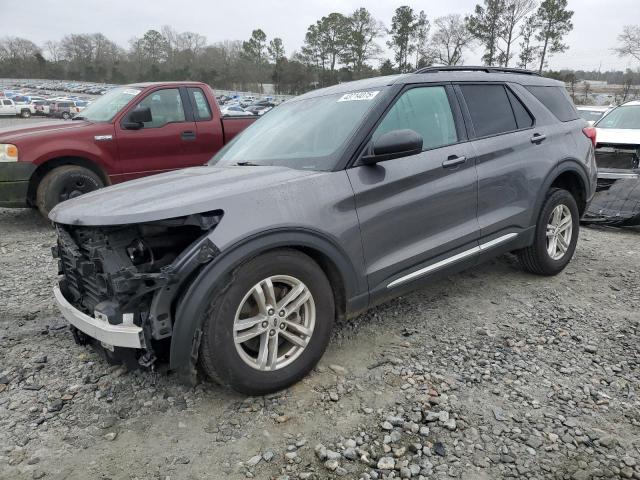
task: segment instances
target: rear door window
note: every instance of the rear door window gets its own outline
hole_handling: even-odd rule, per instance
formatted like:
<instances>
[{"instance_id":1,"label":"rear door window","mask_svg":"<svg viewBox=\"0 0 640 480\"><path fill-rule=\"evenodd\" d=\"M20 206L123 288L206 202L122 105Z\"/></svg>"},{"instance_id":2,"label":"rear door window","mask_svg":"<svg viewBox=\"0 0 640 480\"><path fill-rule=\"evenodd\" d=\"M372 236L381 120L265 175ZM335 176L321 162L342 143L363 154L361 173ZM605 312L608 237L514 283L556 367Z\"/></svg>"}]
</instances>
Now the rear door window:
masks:
<instances>
[{"instance_id":1,"label":"rear door window","mask_svg":"<svg viewBox=\"0 0 640 480\"><path fill-rule=\"evenodd\" d=\"M194 114L196 121L203 121L210 120L212 117L210 107L205 95L203 91L199 88L194 87L190 87L188 90L190 99L193 106Z\"/></svg>"},{"instance_id":2,"label":"rear door window","mask_svg":"<svg viewBox=\"0 0 640 480\"><path fill-rule=\"evenodd\" d=\"M509 132L516 131L518 127L514 113L508 96L504 86L491 84L462 84L460 88L465 99L474 128L477 137L483 137L501 134Z\"/></svg>"},{"instance_id":3,"label":"rear door window","mask_svg":"<svg viewBox=\"0 0 640 480\"><path fill-rule=\"evenodd\" d=\"M527 90L531 93L557 118L563 122L574 120L579 118L578 113L570 98L568 93L564 87L542 86L526 86Z\"/></svg>"},{"instance_id":4,"label":"rear door window","mask_svg":"<svg viewBox=\"0 0 640 480\"><path fill-rule=\"evenodd\" d=\"M432 86L430 87L418 87L405 91L391 108L377 128L373 136L374 141L383 134L394 130L405 129L413 130L423 137L423 150L427 150L457 143L458 139L454 118L445 88L441 86Z\"/></svg>"}]
</instances>

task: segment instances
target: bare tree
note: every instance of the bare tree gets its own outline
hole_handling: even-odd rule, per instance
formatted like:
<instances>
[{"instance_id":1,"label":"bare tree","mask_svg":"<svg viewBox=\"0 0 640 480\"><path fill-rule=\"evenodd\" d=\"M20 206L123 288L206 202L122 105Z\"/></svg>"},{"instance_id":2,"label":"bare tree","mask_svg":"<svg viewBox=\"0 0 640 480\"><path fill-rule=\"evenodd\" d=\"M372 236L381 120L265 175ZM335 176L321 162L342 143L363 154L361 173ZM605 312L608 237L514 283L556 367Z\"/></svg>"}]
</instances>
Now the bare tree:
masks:
<instances>
[{"instance_id":1,"label":"bare tree","mask_svg":"<svg viewBox=\"0 0 640 480\"><path fill-rule=\"evenodd\" d=\"M504 44L504 48L500 47L501 52L499 58L500 63L507 68L513 55L513 45L520 37L523 33L517 33L517 27L523 19L537 7L537 0L505 0L504 13L502 21L503 25L500 37Z\"/></svg>"},{"instance_id":2,"label":"bare tree","mask_svg":"<svg viewBox=\"0 0 640 480\"><path fill-rule=\"evenodd\" d=\"M470 49L472 45L474 37L469 31L465 22L462 16L457 14L452 14L437 18L434 22L436 29L431 41L434 61L445 65L459 65L463 63L463 55L464 51Z\"/></svg>"},{"instance_id":3,"label":"bare tree","mask_svg":"<svg viewBox=\"0 0 640 480\"><path fill-rule=\"evenodd\" d=\"M623 28L623 32L618 37L619 46L613 50L620 56L623 57L630 56L640 61L640 25L628 25Z\"/></svg>"},{"instance_id":4,"label":"bare tree","mask_svg":"<svg viewBox=\"0 0 640 480\"><path fill-rule=\"evenodd\" d=\"M590 94L592 90L591 88L591 84L587 81L585 80L583 83L583 92L585 104L588 101L589 97Z\"/></svg>"},{"instance_id":5,"label":"bare tree","mask_svg":"<svg viewBox=\"0 0 640 480\"><path fill-rule=\"evenodd\" d=\"M50 41L45 42L44 47L50 61L57 62L61 60L62 55L62 51L61 47L60 42L50 40Z\"/></svg>"}]
</instances>

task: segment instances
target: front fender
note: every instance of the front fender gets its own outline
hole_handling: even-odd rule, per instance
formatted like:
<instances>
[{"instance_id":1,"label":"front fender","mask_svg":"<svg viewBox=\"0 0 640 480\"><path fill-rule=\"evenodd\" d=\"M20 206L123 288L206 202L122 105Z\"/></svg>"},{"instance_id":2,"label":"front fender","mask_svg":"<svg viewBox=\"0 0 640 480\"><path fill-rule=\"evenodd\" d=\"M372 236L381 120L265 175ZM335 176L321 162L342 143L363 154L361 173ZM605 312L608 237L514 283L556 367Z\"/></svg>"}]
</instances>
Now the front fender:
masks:
<instances>
[{"instance_id":1,"label":"front fender","mask_svg":"<svg viewBox=\"0 0 640 480\"><path fill-rule=\"evenodd\" d=\"M191 283L180 300L177 307L171 340L170 357L170 369L184 371L196 363L201 333L200 329L207 309L212 299L225 285L219 281L228 277L235 268L248 259L272 249L286 247L293 248L300 247L312 249L321 253L331 259L337 268L343 280L347 302L347 311L365 309L368 303L368 291L366 285L361 282L348 256L339 245L319 232L303 229L287 230L271 231L242 241L227 249L205 266Z\"/></svg>"}]
</instances>

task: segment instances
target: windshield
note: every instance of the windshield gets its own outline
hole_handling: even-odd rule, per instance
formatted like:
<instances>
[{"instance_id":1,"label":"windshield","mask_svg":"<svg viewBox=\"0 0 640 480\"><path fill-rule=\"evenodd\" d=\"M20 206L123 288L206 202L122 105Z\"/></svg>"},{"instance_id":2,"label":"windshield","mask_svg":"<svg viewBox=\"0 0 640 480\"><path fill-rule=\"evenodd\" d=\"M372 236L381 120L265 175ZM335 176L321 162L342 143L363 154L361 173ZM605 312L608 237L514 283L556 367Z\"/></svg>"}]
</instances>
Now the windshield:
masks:
<instances>
[{"instance_id":1,"label":"windshield","mask_svg":"<svg viewBox=\"0 0 640 480\"><path fill-rule=\"evenodd\" d=\"M131 100L141 92L140 88L120 87L111 90L100 98L88 105L82 112L81 118L95 122L104 122L112 120L118 112L122 110Z\"/></svg>"},{"instance_id":2,"label":"windshield","mask_svg":"<svg viewBox=\"0 0 640 480\"><path fill-rule=\"evenodd\" d=\"M640 105L634 105L632 106L622 106L615 109L600 120L596 125L598 128L607 129L640 129Z\"/></svg>"},{"instance_id":3,"label":"windshield","mask_svg":"<svg viewBox=\"0 0 640 480\"><path fill-rule=\"evenodd\" d=\"M320 170L333 170L339 159L339 152L347 140L359 125L370 108L374 105L380 91L366 91L344 94L337 94L287 102L271 110L238 136L215 156L209 163L222 166L242 164L283 166L297 169Z\"/></svg>"}]
</instances>

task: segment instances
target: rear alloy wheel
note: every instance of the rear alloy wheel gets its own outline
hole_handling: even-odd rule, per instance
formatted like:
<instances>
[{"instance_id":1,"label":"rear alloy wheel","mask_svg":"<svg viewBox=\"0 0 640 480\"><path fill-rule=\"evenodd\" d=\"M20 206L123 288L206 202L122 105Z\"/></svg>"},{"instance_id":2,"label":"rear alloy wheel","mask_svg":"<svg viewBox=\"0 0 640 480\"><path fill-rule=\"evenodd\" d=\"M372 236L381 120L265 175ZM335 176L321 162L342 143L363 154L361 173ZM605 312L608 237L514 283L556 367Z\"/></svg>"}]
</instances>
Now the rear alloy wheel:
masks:
<instances>
[{"instance_id":1,"label":"rear alloy wheel","mask_svg":"<svg viewBox=\"0 0 640 480\"><path fill-rule=\"evenodd\" d=\"M70 114L67 112L63 112L61 116L62 116L62 119L67 120L70 118Z\"/></svg>"},{"instance_id":2,"label":"rear alloy wheel","mask_svg":"<svg viewBox=\"0 0 640 480\"><path fill-rule=\"evenodd\" d=\"M549 218L547 226L547 251L550 257L554 260L561 260L566 253L571 243L573 228L573 218L570 210L566 205L560 204L554 208Z\"/></svg>"},{"instance_id":3,"label":"rear alloy wheel","mask_svg":"<svg viewBox=\"0 0 640 480\"><path fill-rule=\"evenodd\" d=\"M517 252L518 258L524 269L532 273L543 275L556 275L564 269L574 254L578 238L579 226L579 211L575 199L571 193L562 189L551 189L548 193L540 212L532 245Z\"/></svg>"},{"instance_id":4,"label":"rear alloy wheel","mask_svg":"<svg viewBox=\"0 0 640 480\"><path fill-rule=\"evenodd\" d=\"M30 118L31 116L31 112L28 110L22 110L21 113L21 117L24 118Z\"/></svg>"},{"instance_id":5,"label":"rear alloy wheel","mask_svg":"<svg viewBox=\"0 0 640 480\"><path fill-rule=\"evenodd\" d=\"M265 253L244 263L232 273L210 304L202 328L203 333L198 362L206 374L219 383L242 393L260 395L284 389L302 378L317 364L329 341L335 314L333 294L329 283L322 269L308 256L295 250L283 249Z\"/></svg>"}]
</instances>

